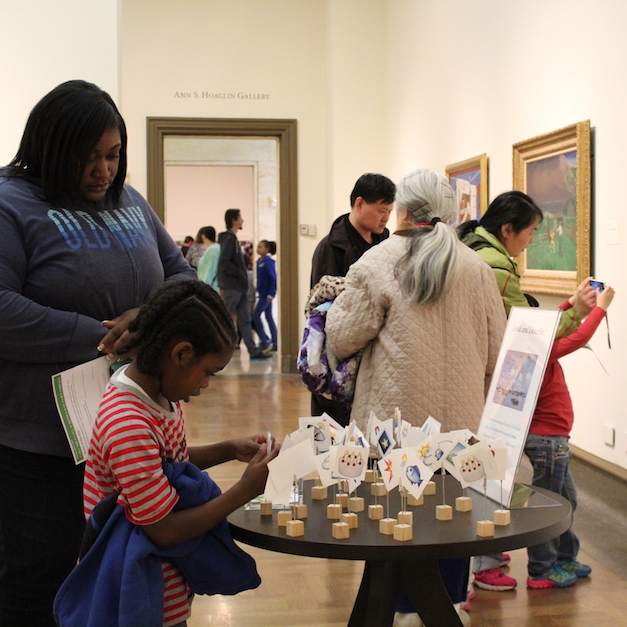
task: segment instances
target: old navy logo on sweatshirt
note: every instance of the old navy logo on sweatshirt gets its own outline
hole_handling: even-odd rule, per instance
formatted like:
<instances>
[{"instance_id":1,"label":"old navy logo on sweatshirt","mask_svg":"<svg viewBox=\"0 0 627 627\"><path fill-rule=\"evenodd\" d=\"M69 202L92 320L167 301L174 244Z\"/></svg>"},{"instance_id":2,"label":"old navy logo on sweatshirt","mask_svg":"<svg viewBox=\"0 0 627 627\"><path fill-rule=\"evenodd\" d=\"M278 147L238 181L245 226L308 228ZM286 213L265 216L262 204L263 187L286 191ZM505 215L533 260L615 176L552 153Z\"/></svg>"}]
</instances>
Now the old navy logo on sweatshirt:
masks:
<instances>
[{"instance_id":1,"label":"old navy logo on sweatshirt","mask_svg":"<svg viewBox=\"0 0 627 627\"><path fill-rule=\"evenodd\" d=\"M71 249L77 249L82 247L107 249L111 247L112 242L111 235L115 238L120 245L126 248L133 248L146 245L150 242L147 236L147 225L145 217L140 207L134 206L99 212L98 216L102 218L107 228L105 228L95 220L93 216L83 211L72 211L64 209L50 209L47 215L55 224Z\"/></svg>"}]
</instances>

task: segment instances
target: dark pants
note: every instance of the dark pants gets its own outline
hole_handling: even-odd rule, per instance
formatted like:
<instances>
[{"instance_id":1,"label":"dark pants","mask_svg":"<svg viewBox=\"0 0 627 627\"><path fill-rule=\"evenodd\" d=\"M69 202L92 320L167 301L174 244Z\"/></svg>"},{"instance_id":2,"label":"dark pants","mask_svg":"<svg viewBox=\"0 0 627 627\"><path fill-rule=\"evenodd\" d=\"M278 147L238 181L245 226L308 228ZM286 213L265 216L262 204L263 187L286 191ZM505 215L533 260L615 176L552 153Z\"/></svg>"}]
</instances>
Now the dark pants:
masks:
<instances>
[{"instance_id":1,"label":"dark pants","mask_svg":"<svg viewBox=\"0 0 627 627\"><path fill-rule=\"evenodd\" d=\"M83 465L76 466L72 459L30 453L0 446L0 627L55 627L52 611L53 601L57 591L76 563L85 524L82 503Z\"/></svg>"}]
</instances>

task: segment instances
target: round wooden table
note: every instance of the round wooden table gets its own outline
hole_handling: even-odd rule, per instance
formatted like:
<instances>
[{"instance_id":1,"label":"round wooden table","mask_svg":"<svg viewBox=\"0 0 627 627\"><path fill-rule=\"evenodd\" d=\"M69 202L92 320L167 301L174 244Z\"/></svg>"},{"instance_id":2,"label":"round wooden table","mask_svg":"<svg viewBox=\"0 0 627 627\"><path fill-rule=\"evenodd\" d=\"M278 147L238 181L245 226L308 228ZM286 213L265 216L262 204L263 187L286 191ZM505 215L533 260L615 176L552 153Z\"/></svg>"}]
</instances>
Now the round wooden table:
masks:
<instances>
[{"instance_id":1,"label":"round wooden table","mask_svg":"<svg viewBox=\"0 0 627 627\"><path fill-rule=\"evenodd\" d=\"M524 507L511 510L511 523L506 526L495 526L494 537L483 538L476 535L477 521L493 519L493 512L500 508L498 504L469 489L463 495L473 497L473 507L471 512L455 512L455 498L462 495L461 485L450 476L445 477L443 502L442 477L435 475L436 495L424 496L424 505L405 508L413 513L413 539L401 542L379 532L379 522L368 519L368 504L382 504L387 515L394 519L401 507L399 491L395 490L386 497L370 496L370 484L362 483L355 495L365 498L365 511L358 513L359 527L351 530L349 539L337 540L332 535L332 520L327 519L326 506L334 500L335 488L329 488L329 499L311 500L311 482L305 482L303 502L307 505L308 515L304 520L305 535L291 538L277 523L277 510L270 516L261 516L259 509L240 508L228 517L233 538L246 544L271 551L314 557L365 561L364 574L349 622L349 627L391 627L399 590L403 589L427 627L458 627L461 623L443 585L438 566L438 559L490 554L534 545L556 537L568 529L572 521L571 505L565 499L551 492L538 488L528 489L533 498L544 503L542 507ZM453 506L453 520L441 521L436 519L435 507L444 503Z\"/></svg>"}]
</instances>

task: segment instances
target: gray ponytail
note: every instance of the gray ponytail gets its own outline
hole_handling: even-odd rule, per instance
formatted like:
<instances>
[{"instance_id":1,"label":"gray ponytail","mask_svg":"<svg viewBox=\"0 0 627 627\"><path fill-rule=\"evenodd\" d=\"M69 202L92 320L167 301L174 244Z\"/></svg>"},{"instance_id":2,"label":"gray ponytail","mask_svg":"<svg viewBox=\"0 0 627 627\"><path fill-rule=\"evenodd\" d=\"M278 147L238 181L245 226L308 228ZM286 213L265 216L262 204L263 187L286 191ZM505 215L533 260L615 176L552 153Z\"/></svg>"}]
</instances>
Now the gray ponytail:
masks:
<instances>
[{"instance_id":1,"label":"gray ponytail","mask_svg":"<svg viewBox=\"0 0 627 627\"><path fill-rule=\"evenodd\" d=\"M409 239L407 252L398 262L396 272L403 292L409 300L418 304L436 303L458 276L462 265L459 248L460 242L454 230L446 222L455 212L455 197L453 191L445 177L437 172L429 170L419 170L406 176L398 185L396 197L397 209L406 209L413 220L414 224L426 224L431 226L418 227L413 230Z\"/></svg>"}]
</instances>

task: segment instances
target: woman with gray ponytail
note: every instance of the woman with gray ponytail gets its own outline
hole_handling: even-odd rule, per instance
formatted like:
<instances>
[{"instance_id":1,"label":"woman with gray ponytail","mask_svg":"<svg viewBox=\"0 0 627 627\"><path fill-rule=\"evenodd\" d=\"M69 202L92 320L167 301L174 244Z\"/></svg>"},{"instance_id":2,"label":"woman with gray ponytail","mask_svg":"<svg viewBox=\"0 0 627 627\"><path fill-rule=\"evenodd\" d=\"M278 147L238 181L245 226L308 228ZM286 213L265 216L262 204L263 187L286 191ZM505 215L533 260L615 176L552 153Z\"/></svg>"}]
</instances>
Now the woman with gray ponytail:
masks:
<instances>
[{"instance_id":1,"label":"woman with gray ponytail","mask_svg":"<svg viewBox=\"0 0 627 627\"><path fill-rule=\"evenodd\" d=\"M399 229L404 231L409 238L407 251L399 261L396 270L403 291L410 301L419 304L428 304L437 302L445 291L455 282L460 273L462 261L456 233L446 223L455 212L455 198L454 193L445 177L439 173L429 170L419 170L406 176L399 185L396 197L396 207L402 220Z\"/></svg>"},{"instance_id":2,"label":"woman with gray ponytail","mask_svg":"<svg viewBox=\"0 0 627 627\"><path fill-rule=\"evenodd\" d=\"M455 231L446 223L456 209L454 193L445 177L431 170L419 170L403 177L396 192L397 230L388 239L369 250L349 269L343 291L328 311L326 323L327 340L338 359L344 359L364 348L357 378L351 417L365 434L370 411L383 421L393 417L395 406L400 408L403 420L420 427L429 416L436 418L445 432L465 428L476 432L505 327L506 317L493 272L476 253L460 242ZM453 603L465 602L469 567L467 558L439 565L447 591ZM419 625L417 615L406 599L400 599L395 625Z\"/></svg>"},{"instance_id":3,"label":"woman with gray ponytail","mask_svg":"<svg viewBox=\"0 0 627 627\"><path fill-rule=\"evenodd\" d=\"M430 414L442 423L442 431L464 428L477 429L483 408L485 397L504 331L506 318L493 274L479 256L461 243L455 232L446 222L454 212L454 193L444 176L432 170L418 170L404 177L398 185L395 201L397 230L391 237L365 253L348 271L345 289L327 313L326 335L336 356L342 360L365 348L357 379L351 417L364 432L371 409L381 421L393 417L395 407L399 407L405 420L420 427Z\"/></svg>"}]
</instances>

